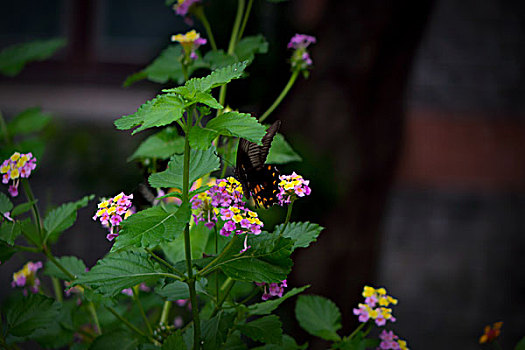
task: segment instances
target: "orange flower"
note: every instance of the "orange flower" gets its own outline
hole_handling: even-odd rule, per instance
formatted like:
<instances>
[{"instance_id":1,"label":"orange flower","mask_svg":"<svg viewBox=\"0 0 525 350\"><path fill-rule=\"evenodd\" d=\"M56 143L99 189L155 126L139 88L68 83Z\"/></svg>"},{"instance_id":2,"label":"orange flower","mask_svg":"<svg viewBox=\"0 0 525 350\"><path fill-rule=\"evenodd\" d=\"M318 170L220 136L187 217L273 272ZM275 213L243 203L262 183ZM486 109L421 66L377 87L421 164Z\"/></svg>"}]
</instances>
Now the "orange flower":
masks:
<instances>
[{"instance_id":1,"label":"orange flower","mask_svg":"<svg viewBox=\"0 0 525 350\"><path fill-rule=\"evenodd\" d=\"M503 322L495 322L492 326L488 325L484 328L484 333L480 338L478 343L482 344L494 341L500 334L501 333L501 329Z\"/></svg>"}]
</instances>

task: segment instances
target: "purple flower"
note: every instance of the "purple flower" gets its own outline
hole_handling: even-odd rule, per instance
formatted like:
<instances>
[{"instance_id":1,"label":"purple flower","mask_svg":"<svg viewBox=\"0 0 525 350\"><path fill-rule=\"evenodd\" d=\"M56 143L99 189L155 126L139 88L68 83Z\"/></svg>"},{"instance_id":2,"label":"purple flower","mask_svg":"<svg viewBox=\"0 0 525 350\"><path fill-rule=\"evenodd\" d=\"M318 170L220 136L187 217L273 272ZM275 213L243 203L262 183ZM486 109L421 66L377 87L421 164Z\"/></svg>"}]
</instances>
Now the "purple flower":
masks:
<instances>
[{"instance_id":1,"label":"purple flower","mask_svg":"<svg viewBox=\"0 0 525 350\"><path fill-rule=\"evenodd\" d=\"M298 49L302 49L307 48L310 44L315 43L316 43L316 39L315 37L303 34L295 34L291 39L287 47L289 48Z\"/></svg>"},{"instance_id":2,"label":"purple flower","mask_svg":"<svg viewBox=\"0 0 525 350\"><path fill-rule=\"evenodd\" d=\"M316 38L312 36L301 34L297 34L292 37L287 47L294 50L292 55L291 60L292 69L302 70L306 74L308 73L307 70L313 63L309 53L307 49L311 44L316 43Z\"/></svg>"},{"instance_id":3,"label":"purple flower","mask_svg":"<svg viewBox=\"0 0 525 350\"><path fill-rule=\"evenodd\" d=\"M191 6L196 3L200 3L202 1L200 0L179 0L173 7L177 15L183 16L183 17L187 16Z\"/></svg>"},{"instance_id":4,"label":"purple flower","mask_svg":"<svg viewBox=\"0 0 525 350\"><path fill-rule=\"evenodd\" d=\"M259 286L264 286L264 291L262 297L263 300L268 300L269 298L277 296L278 297L282 297L284 292L284 288L287 287L287 281L286 279L278 283L270 283L267 291L267 286L263 283L264 284L258 283L255 284Z\"/></svg>"}]
</instances>

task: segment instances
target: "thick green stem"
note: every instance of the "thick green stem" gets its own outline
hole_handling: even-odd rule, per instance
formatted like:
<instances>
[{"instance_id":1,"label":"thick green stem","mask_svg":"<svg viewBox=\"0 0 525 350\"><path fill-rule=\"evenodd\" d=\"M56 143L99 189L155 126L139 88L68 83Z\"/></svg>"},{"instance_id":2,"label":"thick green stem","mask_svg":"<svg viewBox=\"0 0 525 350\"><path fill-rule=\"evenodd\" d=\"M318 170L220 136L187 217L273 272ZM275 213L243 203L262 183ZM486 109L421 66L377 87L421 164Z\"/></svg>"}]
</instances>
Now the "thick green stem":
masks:
<instances>
[{"instance_id":1,"label":"thick green stem","mask_svg":"<svg viewBox=\"0 0 525 350\"><path fill-rule=\"evenodd\" d=\"M288 205L286 218L284 223L283 226L284 227L280 230L280 234L281 236L284 232L290 220L293 208L294 201L293 199L289 205Z\"/></svg>"},{"instance_id":2,"label":"thick green stem","mask_svg":"<svg viewBox=\"0 0 525 350\"><path fill-rule=\"evenodd\" d=\"M153 331L144 310L141 302L140 301L138 294L138 286L133 286L132 289L133 294L133 298L138 307L142 317L145 323L147 328L150 335L153 334Z\"/></svg>"},{"instance_id":3,"label":"thick green stem","mask_svg":"<svg viewBox=\"0 0 525 350\"><path fill-rule=\"evenodd\" d=\"M217 303L218 303L219 297L219 273L218 270L215 274L215 283L216 295L215 295ZM218 255L218 234L217 227L215 224L215 254Z\"/></svg>"},{"instance_id":4,"label":"thick green stem","mask_svg":"<svg viewBox=\"0 0 525 350\"><path fill-rule=\"evenodd\" d=\"M211 27L202 7L203 6L196 6L194 11L193 11L196 16L201 22L203 25L205 29L213 51L217 51L217 48L214 37L212 32Z\"/></svg>"},{"instance_id":5,"label":"thick green stem","mask_svg":"<svg viewBox=\"0 0 525 350\"><path fill-rule=\"evenodd\" d=\"M32 252L36 253L41 251L41 249L36 247L31 247L19 245L14 244L16 245L12 246L18 250ZM33 243L35 243L34 241Z\"/></svg>"},{"instance_id":6,"label":"thick green stem","mask_svg":"<svg viewBox=\"0 0 525 350\"><path fill-rule=\"evenodd\" d=\"M55 277L51 277L54 291L55 295L57 301L61 302L63 301L62 288L61 288L59 279Z\"/></svg>"},{"instance_id":7,"label":"thick green stem","mask_svg":"<svg viewBox=\"0 0 525 350\"><path fill-rule=\"evenodd\" d=\"M65 268L52 254L48 247L44 245L43 247L43 251L47 258L55 264L61 271L67 275L70 280L73 280L77 277L74 275Z\"/></svg>"},{"instance_id":8,"label":"thick green stem","mask_svg":"<svg viewBox=\"0 0 525 350\"><path fill-rule=\"evenodd\" d=\"M100 335L102 333L98 318L95 307L93 303L94 302L89 301L88 304L88 309L92 317L96 327L95 332Z\"/></svg>"},{"instance_id":9,"label":"thick green stem","mask_svg":"<svg viewBox=\"0 0 525 350\"><path fill-rule=\"evenodd\" d=\"M154 253L151 249L147 248L144 249L156 260L180 276L180 280L184 279L183 278L183 273L179 271L166 261Z\"/></svg>"},{"instance_id":10,"label":"thick green stem","mask_svg":"<svg viewBox=\"0 0 525 350\"><path fill-rule=\"evenodd\" d=\"M171 309L172 303L171 301L165 301L163 307L160 320L159 323L162 324L166 325L168 321L167 320Z\"/></svg>"},{"instance_id":11,"label":"thick green stem","mask_svg":"<svg viewBox=\"0 0 525 350\"><path fill-rule=\"evenodd\" d=\"M282 101L289 91L295 82L300 72L299 70L294 70L288 82L280 94L274 102L263 115L259 118L259 122L263 122L275 109Z\"/></svg>"},{"instance_id":12,"label":"thick green stem","mask_svg":"<svg viewBox=\"0 0 525 350\"><path fill-rule=\"evenodd\" d=\"M184 230L185 255L187 267L187 274L188 278L187 282L189 289L194 325L194 349L200 349L201 342L200 339L200 322L197 299L195 285L195 277L193 276L191 250L191 245L189 227L189 223L187 223ZM191 129L193 120L192 119L192 114L188 113L186 124L185 135L184 160L183 177L183 183L182 200L183 204L187 204L189 201L189 174L190 156L189 133Z\"/></svg>"},{"instance_id":13,"label":"thick green stem","mask_svg":"<svg viewBox=\"0 0 525 350\"><path fill-rule=\"evenodd\" d=\"M230 241L220 254L216 257L208 264L202 269L199 271L197 275L200 276L204 277L208 273L213 271L216 267L215 265L217 261L218 261L231 250L233 246L235 241L237 240L239 236L235 235Z\"/></svg>"},{"instance_id":14,"label":"thick green stem","mask_svg":"<svg viewBox=\"0 0 525 350\"><path fill-rule=\"evenodd\" d=\"M211 315L210 318L215 316L220 310L222 305L228 296L235 283L235 281L229 277L228 277L226 281L223 284L220 289L223 291L222 296L218 301L216 306Z\"/></svg>"},{"instance_id":15,"label":"thick green stem","mask_svg":"<svg viewBox=\"0 0 525 350\"><path fill-rule=\"evenodd\" d=\"M244 33L245 28L248 21L253 3L253 0L249 0L244 16L241 27L239 31L239 33L237 37L237 42L239 42L241 40Z\"/></svg>"}]
</instances>

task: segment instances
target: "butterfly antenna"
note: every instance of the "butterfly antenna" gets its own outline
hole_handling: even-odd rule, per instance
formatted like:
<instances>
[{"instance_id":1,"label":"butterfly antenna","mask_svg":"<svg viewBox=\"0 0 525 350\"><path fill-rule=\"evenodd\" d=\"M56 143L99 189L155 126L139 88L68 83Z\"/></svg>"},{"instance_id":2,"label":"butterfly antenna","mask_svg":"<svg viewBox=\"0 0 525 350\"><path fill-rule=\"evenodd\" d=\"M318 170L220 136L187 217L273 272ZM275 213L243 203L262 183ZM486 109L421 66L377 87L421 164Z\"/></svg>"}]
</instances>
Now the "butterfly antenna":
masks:
<instances>
[{"instance_id":1,"label":"butterfly antenna","mask_svg":"<svg viewBox=\"0 0 525 350\"><path fill-rule=\"evenodd\" d=\"M220 159L226 163L227 163L232 167L236 166L235 165L219 154L216 151L214 152L216 156L220 158Z\"/></svg>"}]
</instances>

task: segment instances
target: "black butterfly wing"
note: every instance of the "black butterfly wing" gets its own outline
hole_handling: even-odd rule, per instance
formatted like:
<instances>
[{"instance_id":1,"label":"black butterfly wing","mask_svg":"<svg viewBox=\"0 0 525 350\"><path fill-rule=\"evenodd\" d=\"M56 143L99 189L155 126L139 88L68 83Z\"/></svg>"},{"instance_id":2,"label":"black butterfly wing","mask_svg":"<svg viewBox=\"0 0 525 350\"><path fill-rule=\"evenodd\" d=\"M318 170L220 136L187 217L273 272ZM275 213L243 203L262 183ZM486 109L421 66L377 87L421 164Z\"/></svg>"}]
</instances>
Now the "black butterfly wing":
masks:
<instances>
[{"instance_id":1,"label":"black butterfly wing","mask_svg":"<svg viewBox=\"0 0 525 350\"><path fill-rule=\"evenodd\" d=\"M268 155L273 139L279 128L281 123L280 121L275 121L267 130L262 139L262 145L258 145L245 139L240 138L237 154L235 173L242 186L245 197L249 199L253 193L256 204L261 205L267 208L276 202L276 195L278 191L279 172L276 167L264 164Z\"/></svg>"}]
</instances>

